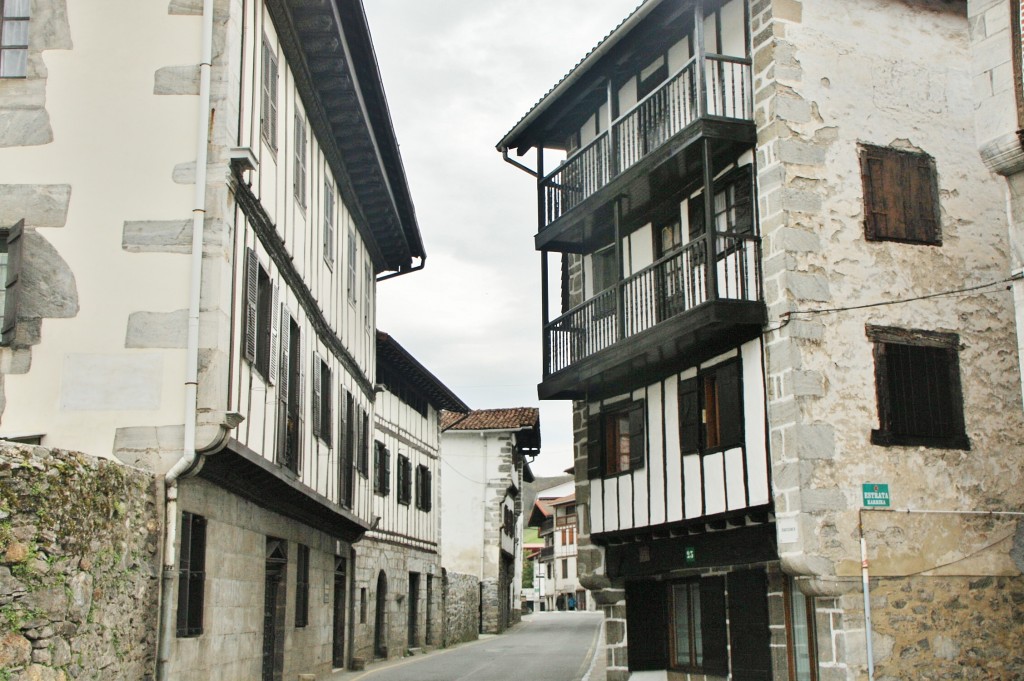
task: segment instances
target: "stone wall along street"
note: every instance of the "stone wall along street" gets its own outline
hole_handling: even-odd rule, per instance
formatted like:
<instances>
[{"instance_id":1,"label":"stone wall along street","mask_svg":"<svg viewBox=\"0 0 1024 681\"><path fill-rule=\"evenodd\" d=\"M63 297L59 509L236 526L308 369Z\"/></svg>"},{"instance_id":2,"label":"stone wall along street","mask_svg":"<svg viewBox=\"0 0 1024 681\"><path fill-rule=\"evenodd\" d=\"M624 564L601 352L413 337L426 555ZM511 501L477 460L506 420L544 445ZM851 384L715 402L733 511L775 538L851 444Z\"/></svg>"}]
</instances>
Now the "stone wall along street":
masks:
<instances>
[{"instance_id":1,"label":"stone wall along street","mask_svg":"<svg viewBox=\"0 0 1024 681\"><path fill-rule=\"evenodd\" d=\"M160 524L154 477L141 471L74 452L0 442L0 678L8 680L64 681L68 679L149 679L153 669L158 606Z\"/></svg>"}]
</instances>

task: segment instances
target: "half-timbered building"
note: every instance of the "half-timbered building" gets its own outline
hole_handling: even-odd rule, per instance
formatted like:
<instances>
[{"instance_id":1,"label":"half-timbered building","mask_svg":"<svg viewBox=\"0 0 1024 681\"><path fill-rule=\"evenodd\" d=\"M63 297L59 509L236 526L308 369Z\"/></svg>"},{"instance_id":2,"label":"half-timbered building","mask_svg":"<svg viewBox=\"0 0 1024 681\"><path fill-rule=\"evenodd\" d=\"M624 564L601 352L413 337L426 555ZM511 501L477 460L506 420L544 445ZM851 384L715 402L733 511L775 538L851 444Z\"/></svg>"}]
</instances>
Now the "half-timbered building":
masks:
<instances>
[{"instance_id":1,"label":"half-timbered building","mask_svg":"<svg viewBox=\"0 0 1024 681\"><path fill-rule=\"evenodd\" d=\"M441 547L441 486L440 451L442 410L466 413L469 408L391 336L378 330L375 416L372 451L361 451L354 467L358 474L370 477L372 484L371 527L355 548L356 614L354 625L355 655L360 665L376 658L400 657L422 648L441 645L444 622Z\"/></svg>"},{"instance_id":2,"label":"half-timbered building","mask_svg":"<svg viewBox=\"0 0 1024 681\"><path fill-rule=\"evenodd\" d=\"M6 261L0 436L113 458L157 473L167 490L158 678L280 681L347 666L354 653L354 545L386 510L375 493L372 454L381 429L431 443L415 465L428 467L436 454L436 403L417 426L394 403L402 398L375 392L378 343L375 331L376 282L421 268L425 255L360 0L291 0L112 2L99 9L58 0L0 3L4 36L0 50L0 227L4 228ZM416 531L417 541L436 542L436 532ZM406 531L389 520L374 531ZM390 412L377 413L382 398Z\"/></svg>"},{"instance_id":3,"label":"half-timbered building","mask_svg":"<svg viewBox=\"0 0 1024 681\"><path fill-rule=\"evenodd\" d=\"M529 110L497 145L504 158L536 179L537 229L533 244L541 254L543 323L541 399L573 400L581 581L605 608L609 678L854 679L868 674L957 676L995 656L1020 673L1020 633L1008 626L986 639L953 604L982 588L970 614L999 619L1013 609L1000 590L1022 584L1006 543L1021 502L1020 414L993 417L988 405L1021 402L1006 279L1009 263L996 185L979 161L971 138L968 18L963 3L758 0L646 0ZM906 518L866 509L892 493ZM971 520L980 511L993 512L985 528ZM548 284L560 269L561 291Z\"/></svg>"}]
</instances>

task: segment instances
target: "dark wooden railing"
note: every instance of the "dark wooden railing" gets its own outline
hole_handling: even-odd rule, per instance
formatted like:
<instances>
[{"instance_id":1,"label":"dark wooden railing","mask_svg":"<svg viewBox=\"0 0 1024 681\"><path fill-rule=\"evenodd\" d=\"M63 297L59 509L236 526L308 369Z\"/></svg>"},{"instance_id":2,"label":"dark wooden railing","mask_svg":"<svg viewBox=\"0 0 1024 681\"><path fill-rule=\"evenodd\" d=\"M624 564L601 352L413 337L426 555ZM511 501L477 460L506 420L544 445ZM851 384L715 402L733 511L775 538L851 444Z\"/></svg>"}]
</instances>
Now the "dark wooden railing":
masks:
<instances>
[{"instance_id":1,"label":"dark wooden railing","mask_svg":"<svg viewBox=\"0 0 1024 681\"><path fill-rule=\"evenodd\" d=\"M752 235L716 234L714 268L708 269L708 237L701 237L577 306L545 326L546 376L554 373L709 301L709 278L714 277L718 300L758 301L760 293L759 269L759 239Z\"/></svg>"},{"instance_id":2,"label":"dark wooden railing","mask_svg":"<svg viewBox=\"0 0 1024 681\"><path fill-rule=\"evenodd\" d=\"M584 147L575 152L541 181L545 227L560 218L624 171L663 145L701 116L748 120L752 119L751 59L708 54L704 58L704 75L699 74L699 59L695 56L664 83L611 123L610 128Z\"/></svg>"}]
</instances>

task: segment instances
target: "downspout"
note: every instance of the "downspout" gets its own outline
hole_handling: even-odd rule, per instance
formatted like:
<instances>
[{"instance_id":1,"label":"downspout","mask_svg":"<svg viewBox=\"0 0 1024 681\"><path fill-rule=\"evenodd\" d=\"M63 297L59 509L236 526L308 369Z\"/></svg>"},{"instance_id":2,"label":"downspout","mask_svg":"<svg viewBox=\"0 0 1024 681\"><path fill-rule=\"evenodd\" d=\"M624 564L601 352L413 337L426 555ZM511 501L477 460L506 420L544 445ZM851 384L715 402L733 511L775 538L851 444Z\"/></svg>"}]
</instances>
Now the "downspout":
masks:
<instances>
[{"instance_id":1,"label":"downspout","mask_svg":"<svg viewBox=\"0 0 1024 681\"><path fill-rule=\"evenodd\" d=\"M165 528L160 608L160 621L157 666L157 681L167 680L172 635L173 613L171 597L176 566L175 546L178 534L177 479L194 465L196 458L196 435L200 299L205 216L206 210L207 158L211 122L210 118L213 17L213 0L203 0L202 27L202 53L200 65L200 81L194 191L194 207L192 213L191 269L189 287L189 310L186 349L186 367L183 453L181 457L166 474L164 479L166 494Z\"/></svg>"}]
</instances>

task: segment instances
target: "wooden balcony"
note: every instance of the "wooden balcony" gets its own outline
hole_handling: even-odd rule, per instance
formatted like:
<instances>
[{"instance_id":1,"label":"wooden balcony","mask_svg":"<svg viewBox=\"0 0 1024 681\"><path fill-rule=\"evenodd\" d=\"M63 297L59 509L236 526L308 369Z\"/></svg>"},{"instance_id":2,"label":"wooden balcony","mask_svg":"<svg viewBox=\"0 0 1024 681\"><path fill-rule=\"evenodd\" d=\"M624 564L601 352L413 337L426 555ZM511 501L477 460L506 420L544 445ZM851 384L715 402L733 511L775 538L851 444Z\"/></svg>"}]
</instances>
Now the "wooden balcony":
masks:
<instances>
[{"instance_id":1,"label":"wooden balcony","mask_svg":"<svg viewBox=\"0 0 1024 681\"><path fill-rule=\"evenodd\" d=\"M569 225L582 213L590 212L636 178L645 175L703 137L721 138L727 143L753 144L754 138L750 59L710 54L695 56L665 82L612 122L608 130L574 153L549 174L540 179L541 225L537 240L537 248L561 244Z\"/></svg>"},{"instance_id":2,"label":"wooden balcony","mask_svg":"<svg viewBox=\"0 0 1024 681\"><path fill-rule=\"evenodd\" d=\"M760 334L767 315L761 297L759 238L752 235L715 233L713 245L708 235L701 237L575 307L544 326L544 379L537 389L541 399L568 399L593 398L634 388L712 356Z\"/></svg>"}]
</instances>

